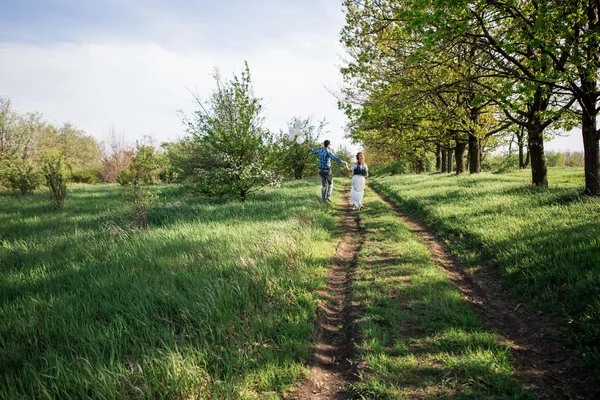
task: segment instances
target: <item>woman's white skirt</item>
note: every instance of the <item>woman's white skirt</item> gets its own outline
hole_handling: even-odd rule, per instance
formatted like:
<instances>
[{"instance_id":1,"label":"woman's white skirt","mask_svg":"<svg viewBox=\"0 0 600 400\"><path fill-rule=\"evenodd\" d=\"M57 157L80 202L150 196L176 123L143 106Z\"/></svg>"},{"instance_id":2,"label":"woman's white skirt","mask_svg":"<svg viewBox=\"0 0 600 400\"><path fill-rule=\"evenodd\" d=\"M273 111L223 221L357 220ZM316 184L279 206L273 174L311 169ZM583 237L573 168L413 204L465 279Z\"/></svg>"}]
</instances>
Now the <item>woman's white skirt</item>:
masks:
<instances>
[{"instance_id":1,"label":"woman's white skirt","mask_svg":"<svg viewBox=\"0 0 600 400\"><path fill-rule=\"evenodd\" d=\"M350 194L351 199L353 203L356 208L360 208L362 206L362 202L364 194L365 182L365 177L361 175L354 175L352 178L352 188Z\"/></svg>"}]
</instances>

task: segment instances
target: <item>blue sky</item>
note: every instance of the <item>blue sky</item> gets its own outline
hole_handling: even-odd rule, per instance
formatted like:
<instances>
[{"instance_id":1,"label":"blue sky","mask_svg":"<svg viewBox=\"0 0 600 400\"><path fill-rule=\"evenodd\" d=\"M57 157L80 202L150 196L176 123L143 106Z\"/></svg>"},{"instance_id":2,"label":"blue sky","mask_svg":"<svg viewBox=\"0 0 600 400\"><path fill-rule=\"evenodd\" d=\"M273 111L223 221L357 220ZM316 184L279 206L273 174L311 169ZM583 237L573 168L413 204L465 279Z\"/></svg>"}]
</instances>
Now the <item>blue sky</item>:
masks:
<instances>
[{"instance_id":1,"label":"blue sky","mask_svg":"<svg viewBox=\"0 0 600 400\"><path fill-rule=\"evenodd\" d=\"M263 98L265 107L265 126L272 130L286 129L286 122L295 116L329 120L329 138L336 144L351 144L342 138L346 117L337 109L335 97L327 90L338 88L341 82L338 72L342 51L337 37L344 21L340 2L324 0L294 1L259 0L250 2L237 0L227 2L139 0L120 1L112 0L84 1L60 0L32 1L0 1L0 89L0 94L9 97L18 111L40 111L51 123L69 121L98 138L105 138L112 127L131 141L150 134L160 141L176 139L184 134L177 110L192 111L194 107L190 91L196 92L205 100L214 85L212 74L216 66L225 78L241 71L244 61L248 61L253 78L255 93Z\"/></svg>"},{"instance_id":2,"label":"blue sky","mask_svg":"<svg viewBox=\"0 0 600 400\"><path fill-rule=\"evenodd\" d=\"M190 90L205 99L215 84L211 76L216 66L225 78L242 70L244 61L248 61L253 78L255 93L264 99L266 127L272 130L286 129L286 122L295 116L329 120L328 135L336 147L341 144L358 149L343 138L346 118L337 108L335 97L328 92L337 89L342 82L338 72L343 50L337 40L344 21L341 1L333 0L172 1L154 0L0 0L0 95L10 98L18 111L41 111L47 120L60 124L69 121L99 139L105 138L112 127L131 142L145 135L152 135L158 142L175 139L185 134L176 110L192 111L194 107ZM582 148L580 133L550 142L547 147L578 150Z\"/></svg>"}]
</instances>

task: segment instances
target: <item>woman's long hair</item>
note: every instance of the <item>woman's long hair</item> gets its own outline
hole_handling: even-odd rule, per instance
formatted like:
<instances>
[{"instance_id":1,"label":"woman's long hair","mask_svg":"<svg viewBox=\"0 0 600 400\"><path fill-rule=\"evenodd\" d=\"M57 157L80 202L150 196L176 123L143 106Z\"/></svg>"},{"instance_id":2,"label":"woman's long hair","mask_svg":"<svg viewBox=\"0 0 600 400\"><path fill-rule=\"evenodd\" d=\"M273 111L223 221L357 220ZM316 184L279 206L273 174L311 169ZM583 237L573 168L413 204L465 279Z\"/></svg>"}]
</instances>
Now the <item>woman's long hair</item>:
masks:
<instances>
[{"instance_id":1,"label":"woman's long hair","mask_svg":"<svg viewBox=\"0 0 600 400\"><path fill-rule=\"evenodd\" d=\"M356 155L357 166L358 165L360 165L364 164L364 156L363 152L358 152ZM363 163L361 164L359 157L361 155L363 155Z\"/></svg>"}]
</instances>

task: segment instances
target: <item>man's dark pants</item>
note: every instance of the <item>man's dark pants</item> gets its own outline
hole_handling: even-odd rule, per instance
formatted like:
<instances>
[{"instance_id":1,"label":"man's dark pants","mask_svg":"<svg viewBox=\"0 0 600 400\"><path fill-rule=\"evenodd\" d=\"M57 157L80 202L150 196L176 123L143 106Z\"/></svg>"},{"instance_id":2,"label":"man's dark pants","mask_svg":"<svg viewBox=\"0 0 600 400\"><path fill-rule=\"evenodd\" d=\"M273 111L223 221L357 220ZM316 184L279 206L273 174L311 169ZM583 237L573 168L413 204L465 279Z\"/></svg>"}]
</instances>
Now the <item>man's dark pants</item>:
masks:
<instances>
[{"instance_id":1,"label":"man's dark pants","mask_svg":"<svg viewBox=\"0 0 600 400\"><path fill-rule=\"evenodd\" d=\"M333 177L331 169L319 169L319 175L321 179L322 187L322 200L326 200L326 198L330 198L332 194L333 188Z\"/></svg>"}]
</instances>

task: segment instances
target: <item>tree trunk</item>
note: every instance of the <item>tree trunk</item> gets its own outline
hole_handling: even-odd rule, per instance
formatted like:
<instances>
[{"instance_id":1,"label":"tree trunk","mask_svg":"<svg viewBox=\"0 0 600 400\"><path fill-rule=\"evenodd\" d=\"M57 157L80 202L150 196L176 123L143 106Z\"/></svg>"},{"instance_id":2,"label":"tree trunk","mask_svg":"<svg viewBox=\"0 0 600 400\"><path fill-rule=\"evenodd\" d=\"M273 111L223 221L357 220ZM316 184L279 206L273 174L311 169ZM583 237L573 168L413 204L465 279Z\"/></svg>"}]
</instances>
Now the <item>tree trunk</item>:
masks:
<instances>
[{"instance_id":1,"label":"tree trunk","mask_svg":"<svg viewBox=\"0 0 600 400\"><path fill-rule=\"evenodd\" d=\"M546 160L545 159L543 137L543 130L539 119L537 119L529 126L528 133L528 153L530 155L532 178L532 185L540 187L547 187L548 185Z\"/></svg>"},{"instance_id":2,"label":"tree trunk","mask_svg":"<svg viewBox=\"0 0 600 400\"><path fill-rule=\"evenodd\" d=\"M584 101L585 107L582 107L582 131L584 150L585 190L587 194L595 196L600 196L600 172L599 143L600 135L597 129L596 94L596 82L589 82L589 80L584 83L585 96Z\"/></svg>"},{"instance_id":3,"label":"tree trunk","mask_svg":"<svg viewBox=\"0 0 600 400\"><path fill-rule=\"evenodd\" d=\"M451 173L452 172L453 164L452 160L453 160L452 154L452 150L449 149L447 153L447 173Z\"/></svg>"},{"instance_id":4,"label":"tree trunk","mask_svg":"<svg viewBox=\"0 0 600 400\"><path fill-rule=\"evenodd\" d=\"M447 172L447 160L448 150L444 149L442 149L441 154L441 172L443 173Z\"/></svg>"},{"instance_id":5,"label":"tree trunk","mask_svg":"<svg viewBox=\"0 0 600 400\"><path fill-rule=\"evenodd\" d=\"M441 171L442 157L442 150L439 144L437 145L436 146L436 171L439 172Z\"/></svg>"},{"instance_id":6,"label":"tree trunk","mask_svg":"<svg viewBox=\"0 0 600 400\"><path fill-rule=\"evenodd\" d=\"M469 133L468 145L469 171L471 174L476 173L481 173L480 148L479 138L471 133Z\"/></svg>"},{"instance_id":7,"label":"tree trunk","mask_svg":"<svg viewBox=\"0 0 600 400\"><path fill-rule=\"evenodd\" d=\"M524 128L525 127L521 126L520 131L521 132L517 134L518 152L519 166L520 169L524 169L527 167L528 161L526 162L524 159Z\"/></svg>"},{"instance_id":8,"label":"tree trunk","mask_svg":"<svg viewBox=\"0 0 600 400\"><path fill-rule=\"evenodd\" d=\"M456 173L456 174L460 174L465 172L464 157L465 150L467 146L467 144L466 143L457 141L456 143L455 150Z\"/></svg>"}]
</instances>

